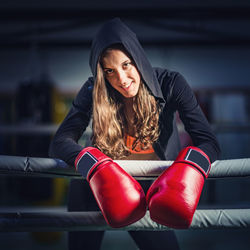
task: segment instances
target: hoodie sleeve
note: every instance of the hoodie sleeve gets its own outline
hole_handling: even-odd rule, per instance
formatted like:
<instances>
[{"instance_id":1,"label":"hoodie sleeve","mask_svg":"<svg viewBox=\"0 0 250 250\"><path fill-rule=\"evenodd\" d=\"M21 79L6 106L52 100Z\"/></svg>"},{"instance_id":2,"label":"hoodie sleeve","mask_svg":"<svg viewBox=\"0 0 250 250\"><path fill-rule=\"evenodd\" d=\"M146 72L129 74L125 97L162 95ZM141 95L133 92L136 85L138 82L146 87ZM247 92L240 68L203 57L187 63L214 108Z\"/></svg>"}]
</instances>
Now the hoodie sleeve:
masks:
<instances>
[{"instance_id":1,"label":"hoodie sleeve","mask_svg":"<svg viewBox=\"0 0 250 250\"><path fill-rule=\"evenodd\" d=\"M58 158L64 161L68 164L73 166L76 157L83 148L82 146L78 144L78 141L86 129L89 124L91 118L92 110L92 96L93 82L93 78L89 78L82 87L73 102L70 110L66 117L58 129L54 137L51 142L49 152L50 157Z\"/></svg>"},{"instance_id":2,"label":"hoodie sleeve","mask_svg":"<svg viewBox=\"0 0 250 250\"><path fill-rule=\"evenodd\" d=\"M192 90L184 78L181 74L177 73L177 75L175 76L172 88L171 101L174 105L179 113L181 119L185 127L185 130L188 132L192 139L194 146L196 146L203 150L209 157L211 162L213 162L218 159L220 152L220 148L217 140L215 135L212 131L210 126L197 101L195 96Z\"/></svg>"}]
</instances>

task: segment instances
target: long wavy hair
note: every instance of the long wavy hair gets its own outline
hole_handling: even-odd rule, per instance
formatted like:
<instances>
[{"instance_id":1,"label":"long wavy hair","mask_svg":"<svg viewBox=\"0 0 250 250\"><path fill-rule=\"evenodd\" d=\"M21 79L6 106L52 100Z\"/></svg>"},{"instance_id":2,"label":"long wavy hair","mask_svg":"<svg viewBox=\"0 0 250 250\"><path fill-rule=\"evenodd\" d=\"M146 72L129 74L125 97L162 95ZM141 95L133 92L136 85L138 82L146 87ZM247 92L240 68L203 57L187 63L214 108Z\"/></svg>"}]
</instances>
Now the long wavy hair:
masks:
<instances>
[{"instance_id":1,"label":"long wavy hair","mask_svg":"<svg viewBox=\"0 0 250 250\"><path fill-rule=\"evenodd\" d=\"M93 134L92 141L94 146L98 148L104 153L114 159L123 159L131 153L125 144L125 137L129 122L127 119L124 111L125 107L123 100L124 97L105 80L104 72L102 68L102 58L106 55L109 50L118 49L122 51L133 61L132 57L128 53L122 45L115 45L105 50L100 57L97 66L97 74L94 85L93 96ZM140 147L144 151L157 140L159 136L159 128L158 124L159 120L159 107L155 98L145 84L141 81L137 95L133 99L133 108L135 116L132 124L135 129L135 133L134 136L136 139L133 144L133 149Z\"/></svg>"}]
</instances>

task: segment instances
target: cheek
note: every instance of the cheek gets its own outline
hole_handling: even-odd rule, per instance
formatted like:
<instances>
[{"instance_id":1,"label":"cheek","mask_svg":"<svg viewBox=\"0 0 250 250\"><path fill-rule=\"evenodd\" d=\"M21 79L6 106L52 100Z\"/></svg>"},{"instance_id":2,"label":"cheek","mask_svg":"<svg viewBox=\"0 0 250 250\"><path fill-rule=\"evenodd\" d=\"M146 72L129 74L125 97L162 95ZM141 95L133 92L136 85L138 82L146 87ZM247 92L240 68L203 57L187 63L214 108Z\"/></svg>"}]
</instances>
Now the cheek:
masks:
<instances>
[{"instance_id":1,"label":"cheek","mask_svg":"<svg viewBox=\"0 0 250 250\"><path fill-rule=\"evenodd\" d=\"M134 69L132 73L133 75L133 77L137 84L139 84L141 80L140 74L138 73L137 69Z\"/></svg>"},{"instance_id":2,"label":"cheek","mask_svg":"<svg viewBox=\"0 0 250 250\"><path fill-rule=\"evenodd\" d=\"M117 88L117 84L115 80L112 78L106 80L110 83L109 84L114 88Z\"/></svg>"},{"instance_id":3,"label":"cheek","mask_svg":"<svg viewBox=\"0 0 250 250\"><path fill-rule=\"evenodd\" d=\"M117 83L115 82L117 81L111 80L108 81L111 86L119 92L121 91Z\"/></svg>"}]
</instances>

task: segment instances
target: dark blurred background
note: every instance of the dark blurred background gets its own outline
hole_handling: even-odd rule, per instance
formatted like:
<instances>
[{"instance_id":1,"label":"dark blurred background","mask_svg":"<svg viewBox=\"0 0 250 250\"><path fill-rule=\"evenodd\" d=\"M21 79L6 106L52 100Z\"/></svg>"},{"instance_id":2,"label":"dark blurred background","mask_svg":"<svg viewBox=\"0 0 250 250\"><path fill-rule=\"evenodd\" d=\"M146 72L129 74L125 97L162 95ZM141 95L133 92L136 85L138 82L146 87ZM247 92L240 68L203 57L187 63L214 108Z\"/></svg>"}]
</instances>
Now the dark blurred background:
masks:
<instances>
[{"instance_id":1,"label":"dark blurred background","mask_svg":"<svg viewBox=\"0 0 250 250\"><path fill-rule=\"evenodd\" d=\"M67 113L74 97L81 86L90 75L88 60L92 38L102 23L110 18L119 17L136 33L146 52L153 66L164 67L182 73L193 89L202 108L218 138L222 151L221 159L250 158L250 81L249 77L250 67L250 1L237 0L211 1L206 2L194 1L149 0L145 1L118 1L80 0L64 1L53 0L40 2L29 0L24 1L10 0L0 2L0 154L36 157L48 157L48 148L50 141L58 126ZM16 211L23 207L64 209L67 197L68 179L26 178L0 176L0 211ZM228 230L176 231L182 249L250 249L249 230ZM207 180L199 206L236 207L245 207L250 205L250 179ZM0 233L1 249L66 249L66 233ZM125 232L110 232L105 235L102 249L137 249ZM183 146L189 144L190 140L179 120L180 136ZM79 143L85 144L91 132L90 128Z\"/></svg>"}]
</instances>

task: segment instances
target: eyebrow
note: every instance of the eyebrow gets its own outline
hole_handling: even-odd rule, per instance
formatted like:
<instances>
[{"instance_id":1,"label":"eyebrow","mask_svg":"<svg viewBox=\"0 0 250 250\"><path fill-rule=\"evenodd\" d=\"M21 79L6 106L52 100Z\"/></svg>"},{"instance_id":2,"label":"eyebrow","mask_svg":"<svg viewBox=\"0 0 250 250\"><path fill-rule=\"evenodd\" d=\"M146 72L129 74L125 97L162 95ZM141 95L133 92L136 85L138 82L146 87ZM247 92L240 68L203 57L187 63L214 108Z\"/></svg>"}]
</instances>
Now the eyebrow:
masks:
<instances>
[{"instance_id":1,"label":"eyebrow","mask_svg":"<svg viewBox=\"0 0 250 250\"><path fill-rule=\"evenodd\" d=\"M132 60L128 59L126 60L121 63L121 65L128 62L132 62ZM103 67L104 71L106 69L113 69L110 67Z\"/></svg>"}]
</instances>

